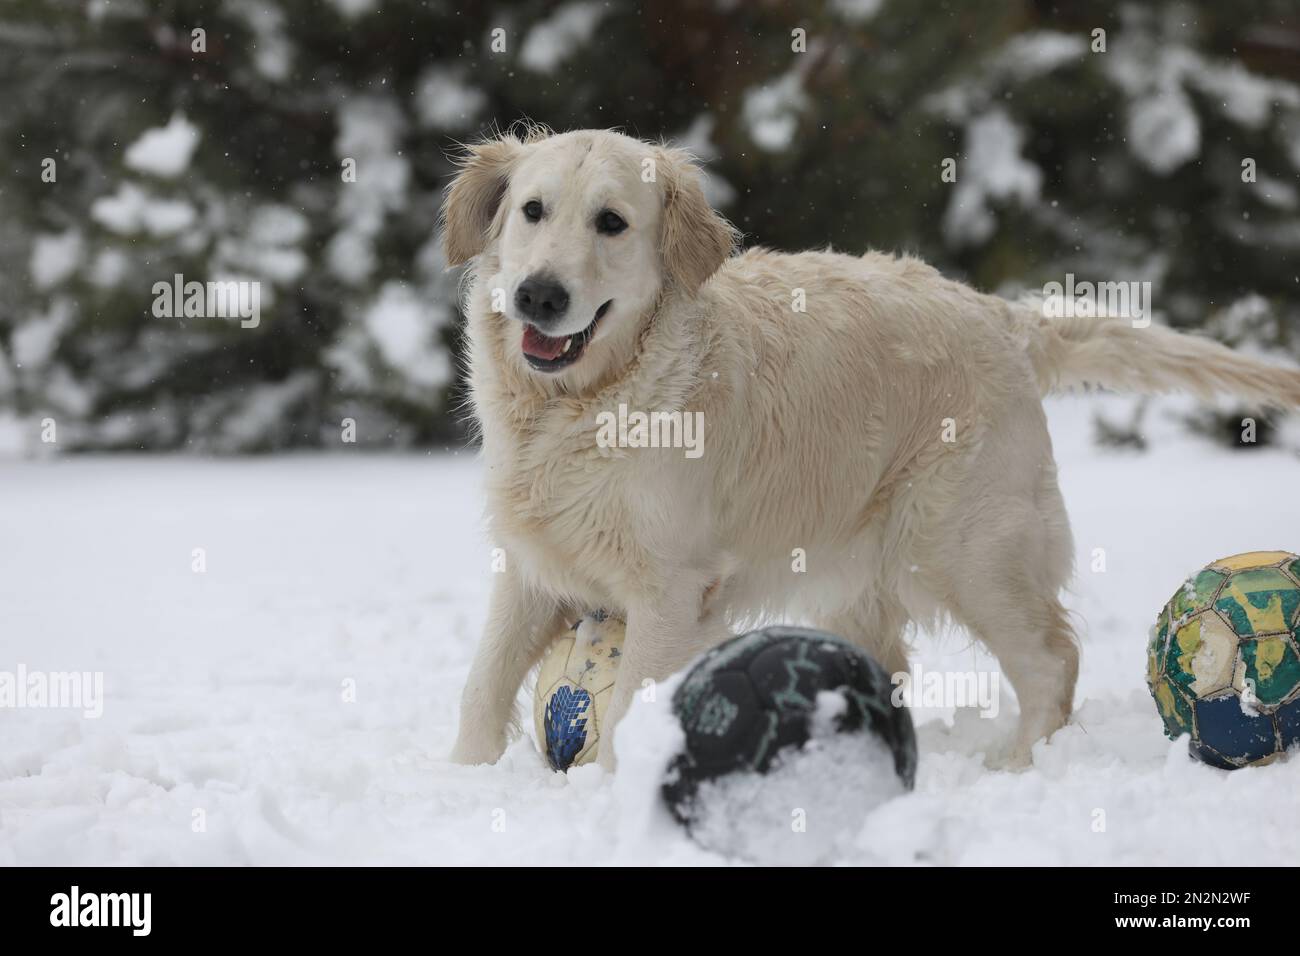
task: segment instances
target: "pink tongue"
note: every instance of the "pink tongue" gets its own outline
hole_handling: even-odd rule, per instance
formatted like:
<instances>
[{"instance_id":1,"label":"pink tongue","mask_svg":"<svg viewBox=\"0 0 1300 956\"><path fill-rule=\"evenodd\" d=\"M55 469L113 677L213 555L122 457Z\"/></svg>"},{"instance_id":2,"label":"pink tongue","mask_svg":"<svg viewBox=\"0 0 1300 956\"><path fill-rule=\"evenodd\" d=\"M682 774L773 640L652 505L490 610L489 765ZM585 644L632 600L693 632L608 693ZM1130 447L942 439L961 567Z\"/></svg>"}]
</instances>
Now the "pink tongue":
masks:
<instances>
[{"instance_id":1,"label":"pink tongue","mask_svg":"<svg viewBox=\"0 0 1300 956\"><path fill-rule=\"evenodd\" d=\"M543 335L533 325L526 325L522 336L522 350L528 355L547 360L553 360L561 354L567 337L554 338Z\"/></svg>"}]
</instances>

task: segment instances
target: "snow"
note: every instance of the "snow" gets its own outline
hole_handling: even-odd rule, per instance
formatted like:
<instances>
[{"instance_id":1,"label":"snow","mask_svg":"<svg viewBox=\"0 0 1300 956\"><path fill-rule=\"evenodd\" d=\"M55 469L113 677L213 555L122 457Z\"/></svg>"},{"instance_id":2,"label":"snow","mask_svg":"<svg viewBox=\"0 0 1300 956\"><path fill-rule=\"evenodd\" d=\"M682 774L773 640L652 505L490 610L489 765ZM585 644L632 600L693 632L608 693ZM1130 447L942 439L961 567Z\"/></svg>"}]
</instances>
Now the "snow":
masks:
<instances>
[{"instance_id":1,"label":"snow","mask_svg":"<svg viewBox=\"0 0 1300 956\"><path fill-rule=\"evenodd\" d=\"M406 201L410 170L409 162L400 153L400 142L406 125L403 113L390 97L366 94L346 100L340 110L339 130L333 147L339 160L355 162L355 181L344 180L335 214L340 227L330 241L327 256L331 271L348 284L359 285L369 277L378 265L374 245L389 213L402 208Z\"/></svg>"},{"instance_id":2,"label":"snow","mask_svg":"<svg viewBox=\"0 0 1300 956\"><path fill-rule=\"evenodd\" d=\"M259 73L271 80L286 81L292 72L294 50L285 34L285 15L283 10L252 0L226 0L226 9L232 14L244 20L256 38L253 47L253 62Z\"/></svg>"},{"instance_id":3,"label":"snow","mask_svg":"<svg viewBox=\"0 0 1300 956\"><path fill-rule=\"evenodd\" d=\"M768 865L809 865L831 863L854 854L854 842L872 812L906 791L896 773L888 745L874 737L854 733L813 740L801 751L788 752L767 774L735 774L703 785L696 799L701 811L690 833L701 846L727 858Z\"/></svg>"},{"instance_id":4,"label":"snow","mask_svg":"<svg viewBox=\"0 0 1300 956\"><path fill-rule=\"evenodd\" d=\"M175 178L187 169L200 137L199 129L178 112L171 119L166 126L147 130L125 150L125 164L133 170L165 178Z\"/></svg>"},{"instance_id":5,"label":"snow","mask_svg":"<svg viewBox=\"0 0 1300 956\"><path fill-rule=\"evenodd\" d=\"M45 312L31 316L28 320L18 325L11 334L11 347L14 360L18 367L41 367L49 360L58 346L59 340L72 321L72 309L67 299L56 299Z\"/></svg>"},{"instance_id":6,"label":"snow","mask_svg":"<svg viewBox=\"0 0 1300 956\"><path fill-rule=\"evenodd\" d=\"M1241 64L1234 61L1216 62L1201 58L1197 68L1188 72L1186 80L1217 100L1225 117L1251 129L1261 129L1274 114L1274 105L1294 109L1300 107L1300 86L1283 80L1263 77L1252 73Z\"/></svg>"},{"instance_id":7,"label":"snow","mask_svg":"<svg viewBox=\"0 0 1300 956\"><path fill-rule=\"evenodd\" d=\"M51 367L39 368L38 373L44 380L45 412L51 413L52 417L60 418L66 414L74 418L87 414L94 403L92 386L88 386L72 374L66 364L58 363ZM55 304L56 308L64 304L67 300L61 300ZM71 315L70 308L67 314Z\"/></svg>"},{"instance_id":8,"label":"snow","mask_svg":"<svg viewBox=\"0 0 1300 956\"><path fill-rule=\"evenodd\" d=\"M451 360L439 343L440 328L445 317L436 297L405 283L393 281L384 284L359 317L326 353L326 361L338 376L338 384L345 390L362 391L375 388L402 395L414 402L427 402L430 390L444 386L452 376ZM363 433L369 436L373 429L363 428Z\"/></svg>"},{"instance_id":9,"label":"snow","mask_svg":"<svg viewBox=\"0 0 1300 956\"><path fill-rule=\"evenodd\" d=\"M786 750L766 774L748 773L729 775L703 784L693 799L691 836L701 846L725 858L769 865L809 865L828 863L853 852L853 843L871 812L907 791L896 773L891 749L879 738L862 734L841 735L834 732L835 718L846 711L848 704L841 692L825 691L818 693L809 742L802 750ZM670 714L658 707L658 719L674 725Z\"/></svg>"},{"instance_id":10,"label":"snow","mask_svg":"<svg viewBox=\"0 0 1300 956\"><path fill-rule=\"evenodd\" d=\"M960 81L926 97L923 102L926 107L956 123L962 122L970 115L987 110L995 98L1001 98L1007 85L1018 84L1048 75L1087 56L1088 45L1082 36L1048 30L1037 30L1014 36L985 58L979 69Z\"/></svg>"},{"instance_id":11,"label":"snow","mask_svg":"<svg viewBox=\"0 0 1300 956\"><path fill-rule=\"evenodd\" d=\"M416 112L422 125L442 131L458 132L474 128L479 115L488 102L484 92L468 83L461 70L439 66L429 68L419 79L415 99Z\"/></svg>"},{"instance_id":12,"label":"snow","mask_svg":"<svg viewBox=\"0 0 1300 956\"><path fill-rule=\"evenodd\" d=\"M1129 146L1135 157L1154 172L1165 175L1200 155L1202 135L1198 115L1187 91L1194 88L1215 101L1225 119L1250 130L1262 130L1274 115L1275 107L1295 108L1300 105L1300 85L1254 74L1237 62L1208 57L1189 47L1187 38L1166 24L1162 31L1144 26L1134 7L1124 12L1130 28L1101 60L1107 74L1129 98L1127 129Z\"/></svg>"},{"instance_id":13,"label":"snow","mask_svg":"<svg viewBox=\"0 0 1300 956\"><path fill-rule=\"evenodd\" d=\"M80 265L84 254L83 238L79 230L71 229L63 233L38 235L33 242L30 267L33 282L38 289L48 289L62 282L74 273Z\"/></svg>"},{"instance_id":14,"label":"snow","mask_svg":"<svg viewBox=\"0 0 1300 956\"><path fill-rule=\"evenodd\" d=\"M217 271L246 273L285 286L295 283L306 271L309 264L307 255L298 247L309 234L309 223L306 217L296 210L281 204L263 204L252 214L243 236L224 236L219 241L210 267Z\"/></svg>"},{"instance_id":15,"label":"snow","mask_svg":"<svg viewBox=\"0 0 1300 956\"><path fill-rule=\"evenodd\" d=\"M1013 36L1001 49L991 63L989 73L995 76L1010 76L1022 81L1044 76L1067 64L1077 61L1088 55L1088 44L1082 35L1046 30L1039 30Z\"/></svg>"},{"instance_id":16,"label":"snow","mask_svg":"<svg viewBox=\"0 0 1300 956\"><path fill-rule=\"evenodd\" d=\"M832 11L850 23L861 24L873 18L879 11L883 5L884 0L831 0L829 6Z\"/></svg>"},{"instance_id":17,"label":"snow","mask_svg":"<svg viewBox=\"0 0 1300 956\"><path fill-rule=\"evenodd\" d=\"M666 713L674 681L661 683L652 702L638 699L614 740L621 766L612 779L595 765L553 774L528 736L513 742L498 766L465 768L449 764L461 689L486 608L492 552L480 519L482 466L470 452L362 456L340 453L214 460L187 457L70 457L5 463L0 508L0 603L7 611L0 670L103 672L105 702L99 720L56 709L0 710L0 864L470 863L474 864L733 863L687 839L658 801L658 780L681 735ZM1158 610L1190 572L1214 558L1261 548L1300 548L1293 512L1259 505L1292 484L1296 453L1263 449L1242 457L1185 434L1160 404L1149 417L1148 455L1098 450L1090 442L1094 409L1122 414L1129 400L1068 398L1050 402L1050 417L1081 570L1068 601L1084 632L1076 722L1035 749L1035 766L1022 773L989 771L982 755L1011 734L1017 709L1008 689L996 719L983 719L974 708L917 712L919 760L916 790L875 806L851 804L863 817L816 854L817 811L795 853L864 864L1291 865L1300 853L1300 830L1269 822L1295 804L1300 759L1227 774L1188 760L1184 744L1167 741L1143 681L1147 632ZM915 661L926 670L980 671L996 665L958 633L920 640ZM791 779L828 806L851 799L853 787L823 793L810 772ZM792 840L788 808L770 845L759 841L757 852L785 853ZM1106 573L1090 571L1096 547L1107 552ZM206 571L194 572L195 549L202 549Z\"/></svg>"},{"instance_id":18,"label":"snow","mask_svg":"<svg viewBox=\"0 0 1300 956\"><path fill-rule=\"evenodd\" d=\"M579 2L560 7L552 15L533 26L524 40L520 53L520 61L528 69L542 73L551 73L565 60L589 43L606 11L604 4L592 2Z\"/></svg>"},{"instance_id":19,"label":"snow","mask_svg":"<svg viewBox=\"0 0 1300 956\"><path fill-rule=\"evenodd\" d=\"M90 268L90 281L99 288L111 288L119 285L127 278L130 268L130 259L122 250L108 247L98 252Z\"/></svg>"},{"instance_id":20,"label":"snow","mask_svg":"<svg viewBox=\"0 0 1300 956\"><path fill-rule=\"evenodd\" d=\"M1130 104L1127 127L1129 145L1138 159L1156 173L1168 174L1199 154L1201 139L1200 124L1190 99L1179 86L1164 86Z\"/></svg>"},{"instance_id":21,"label":"snow","mask_svg":"<svg viewBox=\"0 0 1300 956\"><path fill-rule=\"evenodd\" d=\"M746 91L742 107L743 120L755 144L766 151L779 152L789 147L798 128L800 114L808 107L808 98L803 88L802 73L795 68L774 82Z\"/></svg>"},{"instance_id":22,"label":"snow","mask_svg":"<svg viewBox=\"0 0 1300 956\"><path fill-rule=\"evenodd\" d=\"M377 0L330 0L331 5L343 16L348 19L355 19L374 11L377 6Z\"/></svg>"},{"instance_id":23,"label":"snow","mask_svg":"<svg viewBox=\"0 0 1300 956\"><path fill-rule=\"evenodd\" d=\"M700 163L703 174L703 186L706 198L714 209L724 209L732 204L736 197L736 189L712 167L708 166L722 154L713 139L717 124L716 117L706 111L697 116L685 132L673 138L673 142L685 149Z\"/></svg>"},{"instance_id":24,"label":"snow","mask_svg":"<svg viewBox=\"0 0 1300 956\"><path fill-rule=\"evenodd\" d=\"M957 165L956 182L952 197L944 215L944 232L949 241L955 244L979 243L989 239L996 227L996 217L990 206L991 201L1014 199L1025 205L1033 203L1039 196L1043 172L1034 164L1020 155L1025 135L1003 108L996 107L971 119L966 128L965 150Z\"/></svg>"},{"instance_id":25,"label":"snow","mask_svg":"<svg viewBox=\"0 0 1300 956\"><path fill-rule=\"evenodd\" d=\"M444 385L451 377L450 359L437 340L437 327L431 317L427 303L423 303L410 287L402 283L392 282L385 284L374 303L366 313L364 323L386 363L391 367L402 371L409 380L420 386L431 387Z\"/></svg>"},{"instance_id":26,"label":"snow","mask_svg":"<svg viewBox=\"0 0 1300 956\"><path fill-rule=\"evenodd\" d=\"M121 183L114 194L95 200L91 207L91 217L110 231L123 235L134 235L143 230L156 237L172 236L188 228L195 220L197 215L193 205L183 200L158 199L133 183Z\"/></svg>"}]
</instances>

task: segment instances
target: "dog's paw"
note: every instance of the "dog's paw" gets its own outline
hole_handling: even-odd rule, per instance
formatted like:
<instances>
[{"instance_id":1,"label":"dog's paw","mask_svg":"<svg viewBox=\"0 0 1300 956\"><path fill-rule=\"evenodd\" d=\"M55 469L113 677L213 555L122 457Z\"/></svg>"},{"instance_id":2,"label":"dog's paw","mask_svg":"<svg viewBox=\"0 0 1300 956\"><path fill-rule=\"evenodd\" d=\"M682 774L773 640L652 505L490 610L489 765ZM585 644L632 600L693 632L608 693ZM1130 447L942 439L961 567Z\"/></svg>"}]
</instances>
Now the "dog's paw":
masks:
<instances>
[{"instance_id":1,"label":"dog's paw","mask_svg":"<svg viewBox=\"0 0 1300 956\"><path fill-rule=\"evenodd\" d=\"M1027 771L1033 768L1033 762L1030 756L1023 754L991 754L985 756L984 765L988 770L1018 773Z\"/></svg>"},{"instance_id":2,"label":"dog's paw","mask_svg":"<svg viewBox=\"0 0 1300 956\"><path fill-rule=\"evenodd\" d=\"M495 764L504 752L504 745L489 741L468 739L463 737L458 739L450 755L450 760L454 763L462 765L472 765Z\"/></svg>"},{"instance_id":3,"label":"dog's paw","mask_svg":"<svg viewBox=\"0 0 1300 956\"><path fill-rule=\"evenodd\" d=\"M1031 769L1033 765L1032 750L1008 744L991 750L984 755L984 765L987 769L996 771L1021 772Z\"/></svg>"}]
</instances>

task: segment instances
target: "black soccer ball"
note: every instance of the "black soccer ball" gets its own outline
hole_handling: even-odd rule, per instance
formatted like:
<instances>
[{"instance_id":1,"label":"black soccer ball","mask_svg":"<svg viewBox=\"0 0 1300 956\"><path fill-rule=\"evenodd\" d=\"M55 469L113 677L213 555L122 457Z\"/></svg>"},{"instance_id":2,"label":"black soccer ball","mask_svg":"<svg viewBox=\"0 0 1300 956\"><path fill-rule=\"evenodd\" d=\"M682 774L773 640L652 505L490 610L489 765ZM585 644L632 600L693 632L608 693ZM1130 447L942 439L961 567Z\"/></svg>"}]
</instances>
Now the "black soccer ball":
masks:
<instances>
[{"instance_id":1,"label":"black soccer ball","mask_svg":"<svg viewBox=\"0 0 1300 956\"><path fill-rule=\"evenodd\" d=\"M696 662L672 698L673 711L685 733L685 749L671 761L661 791L675 819L689 827L695 816L695 801L701 785L729 775L750 772L764 775L777 761L809 743L817 716L819 691L839 692L844 702L832 722L836 734L873 734L887 745L893 757L894 770L907 790L913 788L917 757L914 727L907 708L891 704L891 683L884 669L861 649L825 631L775 625L736 637L709 651Z\"/></svg>"}]
</instances>

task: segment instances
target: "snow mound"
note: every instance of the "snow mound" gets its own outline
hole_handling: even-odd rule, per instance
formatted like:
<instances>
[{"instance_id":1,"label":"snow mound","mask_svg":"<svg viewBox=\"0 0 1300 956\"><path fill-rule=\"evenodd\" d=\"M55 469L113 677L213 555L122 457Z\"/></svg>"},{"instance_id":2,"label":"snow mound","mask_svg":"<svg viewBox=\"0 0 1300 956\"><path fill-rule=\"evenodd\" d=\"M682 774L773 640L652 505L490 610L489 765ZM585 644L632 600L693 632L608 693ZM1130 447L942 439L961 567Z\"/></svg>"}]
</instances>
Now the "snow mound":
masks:
<instances>
[{"instance_id":1,"label":"snow mound","mask_svg":"<svg viewBox=\"0 0 1300 956\"><path fill-rule=\"evenodd\" d=\"M838 733L833 720L848 704L838 692L821 692L809 740L802 748L787 748L765 775L751 772L728 775L702 785L694 800L692 836L699 844L725 857L768 865L810 865L829 862L851 850L870 813L907 790L896 774L893 755L886 743L869 732Z\"/></svg>"}]
</instances>

